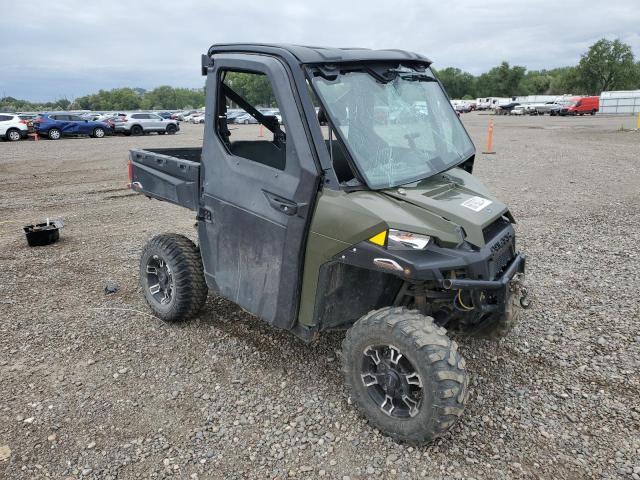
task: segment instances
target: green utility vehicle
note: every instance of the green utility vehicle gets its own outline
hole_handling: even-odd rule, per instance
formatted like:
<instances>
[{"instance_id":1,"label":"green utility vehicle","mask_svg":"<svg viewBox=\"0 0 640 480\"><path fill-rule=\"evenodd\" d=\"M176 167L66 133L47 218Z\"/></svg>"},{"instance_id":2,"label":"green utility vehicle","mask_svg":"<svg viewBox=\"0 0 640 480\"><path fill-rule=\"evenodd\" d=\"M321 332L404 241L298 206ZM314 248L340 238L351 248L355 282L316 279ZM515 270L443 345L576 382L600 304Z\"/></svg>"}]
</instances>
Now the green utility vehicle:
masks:
<instances>
[{"instance_id":1,"label":"green utility vehicle","mask_svg":"<svg viewBox=\"0 0 640 480\"><path fill-rule=\"evenodd\" d=\"M134 150L130 154L129 172L131 188L146 195L186 207L196 212L199 247L180 234L154 236L143 250L139 278L148 304L160 319L177 322L198 314L211 290L267 322L309 341L331 329L348 329L342 345L343 372L349 396L373 425L396 439L418 444L429 441L446 431L461 416L468 395L465 362L449 334L469 334L494 337L506 334L515 323L520 306L525 306L524 256L516 252L512 213L471 174L476 150L424 56L399 50L334 49L285 45L228 44L212 46L202 58L202 74L206 76L206 114L203 148ZM232 107L246 110L260 125L232 125L225 114ZM246 85L259 85L263 95L260 106Z\"/></svg>"}]
</instances>

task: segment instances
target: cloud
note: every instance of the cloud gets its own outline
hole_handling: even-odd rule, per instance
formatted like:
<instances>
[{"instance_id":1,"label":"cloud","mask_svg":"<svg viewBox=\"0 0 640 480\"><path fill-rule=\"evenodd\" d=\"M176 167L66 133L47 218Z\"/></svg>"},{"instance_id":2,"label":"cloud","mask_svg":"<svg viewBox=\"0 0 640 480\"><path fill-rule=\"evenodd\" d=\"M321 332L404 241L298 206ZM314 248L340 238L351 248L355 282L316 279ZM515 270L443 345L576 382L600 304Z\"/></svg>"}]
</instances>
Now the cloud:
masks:
<instances>
[{"instance_id":1,"label":"cloud","mask_svg":"<svg viewBox=\"0 0 640 480\"><path fill-rule=\"evenodd\" d=\"M72 98L99 90L123 86L150 88L164 84L192 87L202 86L203 80L199 75L199 57L212 43L265 42L379 48L399 48L421 52L433 60L436 67L456 66L477 75L504 60L533 69L547 68L575 64L590 44L603 37L620 39L630 44L636 55L640 57L640 10L636 0L609 0L607 4L587 5L581 0L516 2L509 0L394 1L318 1L283 0L276 2L245 0L241 2L184 0L180 2L158 0L118 1L98 4L84 0L69 0L56 3L56 8L37 9L28 2L16 2L0 16L0 94L40 101L63 97Z\"/></svg>"}]
</instances>

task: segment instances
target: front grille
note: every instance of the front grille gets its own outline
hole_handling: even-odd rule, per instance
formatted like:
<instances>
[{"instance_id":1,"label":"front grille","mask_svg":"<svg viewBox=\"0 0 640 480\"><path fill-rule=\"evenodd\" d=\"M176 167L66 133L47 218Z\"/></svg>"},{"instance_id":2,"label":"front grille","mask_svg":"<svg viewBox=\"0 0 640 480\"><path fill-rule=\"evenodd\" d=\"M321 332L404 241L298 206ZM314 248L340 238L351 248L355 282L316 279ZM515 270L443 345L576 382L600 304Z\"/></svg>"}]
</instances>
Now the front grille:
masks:
<instances>
[{"instance_id":1,"label":"front grille","mask_svg":"<svg viewBox=\"0 0 640 480\"><path fill-rule=\"evenodd\" d=\"M483 229L483 235L485 243L489 243L497 235L507 226L511 223L508 219L503 216L497 219Z\"/></svg>"},{"instance_id":2,"label":"front grille","mask_svg":"<svg viewBox=\"0 0 640 480\"><path fill-rule=\"evenodd\" d=\"M497 278L511 261L515 254L515 245L514 232L512 228L503 229L501 233L496 236L489 245L491 251L491 255L489 263L489 272L491 279Z\"/></svg>"}]
</instances>

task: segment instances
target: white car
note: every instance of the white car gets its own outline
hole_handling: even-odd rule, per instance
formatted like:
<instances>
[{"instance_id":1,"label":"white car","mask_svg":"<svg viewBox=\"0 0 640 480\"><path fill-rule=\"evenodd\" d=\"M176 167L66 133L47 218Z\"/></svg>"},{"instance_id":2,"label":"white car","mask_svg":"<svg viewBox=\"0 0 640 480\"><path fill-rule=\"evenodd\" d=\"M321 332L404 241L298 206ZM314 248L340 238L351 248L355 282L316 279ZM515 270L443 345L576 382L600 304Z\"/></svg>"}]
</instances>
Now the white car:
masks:
<instances>
[{"instance_id":1,"label":"white car","mask_svg":"<svg viewBox=\"0 0 640 480\"><path fill-rule=\"evenodd\" d=\"M524 115L526 112L527 114L527 107L523 105L518 105L514 107L513 107L509 113L511 115Z\"/></svg>"},{"instance_id":2,"label":"white car","mask_svg":"<svg viewBox=\"0 0 640 480\"><path fill-rule=\"evenodd\" d=\"M115 131L127 135L132 135L137 136L153 132L160 134L168 134L172 135L176 133L180 130L179 123L175 120L165 119L160 116L153 113L139 112L130 112L124 117L120 117L120 121L115 123Z\"/></svg>"},{"instance_id":3,"label":"white car","mask_svg":"<svg viewBox=\"0 0 640 480\"><path fill-rule=\"evenodd\" d=\"M198 113L200 114L195 114L191 116L190 115L189 121L190 123L197 124L201 124L205 123L205 114L203 113Z\"/></svg>"},{"instance_id":4,"label":"white car","mask_svg":"<svg viewBox=\"0 0 640 480\"><path fill-rule=\"evenodd\" d=\"M5 139L9 141L17 141L28 136L28 132L27 121L21 119L18 115L10 114L0 113L0 139Z\"/></svg>"}]
</instances>

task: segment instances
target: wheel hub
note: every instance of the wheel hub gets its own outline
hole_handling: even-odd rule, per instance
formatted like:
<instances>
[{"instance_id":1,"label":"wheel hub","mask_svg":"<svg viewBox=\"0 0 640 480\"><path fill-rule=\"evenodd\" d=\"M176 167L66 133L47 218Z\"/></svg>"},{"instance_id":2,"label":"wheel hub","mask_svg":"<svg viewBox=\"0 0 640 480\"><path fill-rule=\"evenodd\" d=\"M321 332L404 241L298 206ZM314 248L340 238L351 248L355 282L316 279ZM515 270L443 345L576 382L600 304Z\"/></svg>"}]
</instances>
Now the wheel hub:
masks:
<instances>
[{"instance_id":1,"label":"wheel hub","mask_svg":"<svg viewBox=\"0 0 640 480\"><path fill-rule=\"evenodd\" d=\"M147 287L153 299L161 304L167 304L171 302L174 290L173 279L170 267L163 259L156 255L148 259L146 270L147 278Z\"/></svg>"},{"instance_id":2,"label":"wheel hub","mask_svg":"<svg viewBox=\"0 0 640 480\"><path fill-rule=\"evenodd\" d=\"M398 373L390 368L384 376L383 388L385 391L395 397L397 391L400 386L401 381Z\"/></svg>"},{"instance_id":3,"label":"wheel hub","mask_svg":"<svg viewBox=\"0 0 640 480\"><path fill-rule=\"evenodd\" d=\"M422 402L423 392L423 387L421 378L412 364L400 351L397 347L390 345L378 345L365 348L362 355L361 376L363 384L366 388L370 398L386 414L395 418L410 418L418 414Z\"/></svg>"}]
</instances>

